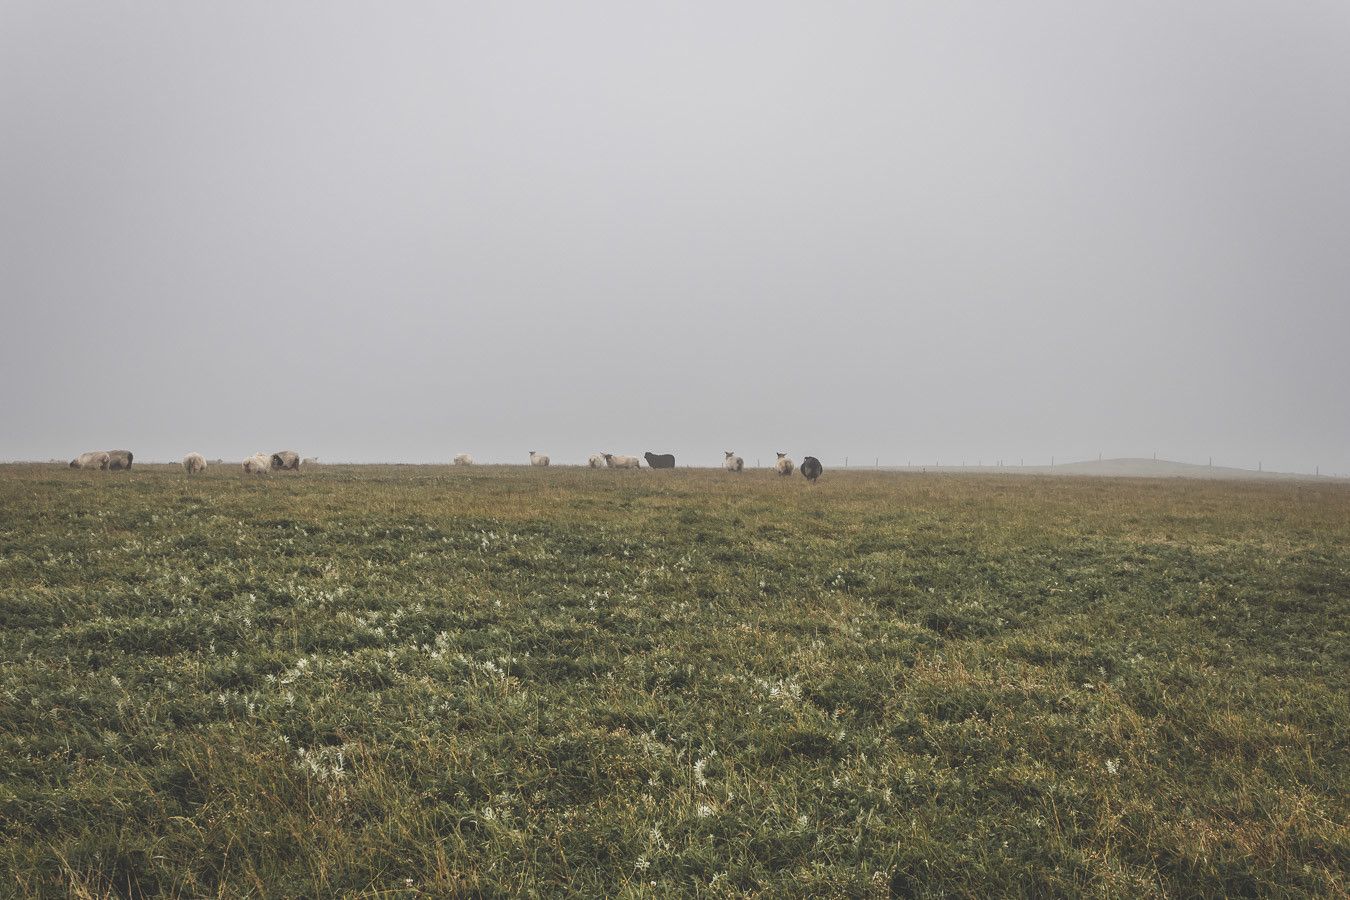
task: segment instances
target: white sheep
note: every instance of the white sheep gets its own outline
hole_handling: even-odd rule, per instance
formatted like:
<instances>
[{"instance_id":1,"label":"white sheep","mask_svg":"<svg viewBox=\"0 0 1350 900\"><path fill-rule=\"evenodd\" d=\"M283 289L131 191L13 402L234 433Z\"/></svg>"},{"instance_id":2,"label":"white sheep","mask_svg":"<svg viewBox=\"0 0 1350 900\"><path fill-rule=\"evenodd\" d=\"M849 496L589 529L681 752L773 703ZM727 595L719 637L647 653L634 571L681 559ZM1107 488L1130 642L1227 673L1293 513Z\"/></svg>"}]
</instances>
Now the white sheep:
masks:
<instances>
[{"instance_id":1,"label":"white sheep","mask_svg":"<svg viewBox=\"0 0 1350 900\"><path fill-rule=\"evenodd\" d=\"M612 468L627 469L635 469L640 468L640 461L638 457L631 456L608 454L602 454L605 460L607 465Z\"/></svg>"},{"instance_id":2,"label":"white sheep","mask_svg":"<svg viewBox=\"0 0 1350 900\"><path fill-rule=\"evenodd\" d=\"M193 452L186 455L183 459L182 464L186 472L191 475L200 473L208 467L204 456L199 453Z\"/></svg>"},{"instance_id":3,"label":"white sheep","mask_svg":"<svg viewBox=\"0 0 1350 900\"><path fill-rule=\"evenodd\" d=\"M780 476L789 476L793 473L795 466L794 462L787 457L785 453L779 452L777 455L777 459L774 464L775 469Z\"/></svg>"},{"instance_id":4,"label":"white sheep","mask_svg":"<svg viewBox=\"0 0 1350 900\"><path fill-rule=\"evenodd\" d=\"M105 451L93 451L83 453L69 463L70 467L80 469L107 469L109 461L109 454Z\"/></svg>"},{"instance_id":5,"label":"white sheep","mask_svg":"<svg viewBox=\"0 0 1350 900\"><path fill-rule=\"evenodd\" d=\"M108 461L106 467L109 470L131 470L133 461L133 452L126 450L111 450L107 452Z\"/></svg>"},{"instance_id":6,"label":"white sheep","mask_svg":"<svg viewBox=\"0 0 1350 900\"><path fill-rule=\"evenodd\" d=\"M550 458L546 455L540 454L532 450L529 453L530 465L538 467L546 467L550 465Z\"/></svg>"},{"instance_id":7,"label":"white sheep","mask_svg":"<svg viewBox=\"0 0 1350 900\"><path fill-rule=\"evenodd\" d=\"M272 454L270 458L270 464L273 469L282 470L298 471L301 466L301 457L295 451L287 450L283 450Z\"/></svg>"},{"instance_id":8,"label":"white sheep","mask_svg":"<svg viewBox=\"0 0 1350 900\"><path fill-rule=\"evenodd\" d=\"M724 464L724 469L731 472L742 472L744 465L744 461L740 456L734 455L734 451L724 451L725 455Z\"/></svg>"},{"instance_id":9,"label":"white sheep","mask_svg":"<svg viewBox=\"0 0 1350 900\"><path fill-rule=\"evenodd\" d=\"M454 466L472 466L474 463L473 457L468 453L460 453L454 457L453 462Z\"/></svg>"}]
</instances>

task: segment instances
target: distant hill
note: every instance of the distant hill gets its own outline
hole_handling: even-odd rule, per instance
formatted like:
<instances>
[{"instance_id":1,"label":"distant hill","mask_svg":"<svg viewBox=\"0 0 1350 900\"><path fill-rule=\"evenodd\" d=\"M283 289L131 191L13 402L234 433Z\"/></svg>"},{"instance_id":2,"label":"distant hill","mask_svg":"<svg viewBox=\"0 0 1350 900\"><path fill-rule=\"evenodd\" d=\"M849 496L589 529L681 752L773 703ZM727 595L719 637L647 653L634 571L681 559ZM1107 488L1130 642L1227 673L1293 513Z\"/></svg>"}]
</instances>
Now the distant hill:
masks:
<instances>
[{"instance_id":1,"label":"distant hill","mask_svg":"<svg viewBox=\"0 0 1350 900\"><path fill-rule=\"evenodd\" d=\"M1142 458L1118 458L1065 463L1052 466L936 466L880 467L885 470L898 471L918 471L973 474L1016 474L1099 477L1174 478L1264 480L1344 480L1309 474L1273 472Z\"/></svg>"}]
</instances>

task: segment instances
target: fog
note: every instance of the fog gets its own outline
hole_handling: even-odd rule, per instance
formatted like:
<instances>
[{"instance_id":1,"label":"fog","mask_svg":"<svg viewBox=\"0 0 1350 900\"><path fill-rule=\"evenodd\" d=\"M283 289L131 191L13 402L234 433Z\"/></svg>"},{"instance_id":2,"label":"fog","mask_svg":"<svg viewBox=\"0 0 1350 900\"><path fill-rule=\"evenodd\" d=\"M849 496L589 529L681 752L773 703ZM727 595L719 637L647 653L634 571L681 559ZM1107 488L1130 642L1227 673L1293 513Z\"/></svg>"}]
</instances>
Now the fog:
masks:
<instances>
[{"instance_id":1,"label":"fog","mask_svg":"<svg viewBox=\"0 0 1350 900\"><path fill-rule=\"evenodd\" d=\"M328 461L446 461L463 450L483 461L524 462L530 448L573 463L595 450L675 452L681 464L719 464L724 449L767 462L775 450L883 464L1149 456L1256 468L1350 473L1350 177L1350 3L1330 2L940 3L0 3L0 459L68 458L85 449L128 447L141 459L234 458L287 446Z\"/></svg>"}]
</instances>

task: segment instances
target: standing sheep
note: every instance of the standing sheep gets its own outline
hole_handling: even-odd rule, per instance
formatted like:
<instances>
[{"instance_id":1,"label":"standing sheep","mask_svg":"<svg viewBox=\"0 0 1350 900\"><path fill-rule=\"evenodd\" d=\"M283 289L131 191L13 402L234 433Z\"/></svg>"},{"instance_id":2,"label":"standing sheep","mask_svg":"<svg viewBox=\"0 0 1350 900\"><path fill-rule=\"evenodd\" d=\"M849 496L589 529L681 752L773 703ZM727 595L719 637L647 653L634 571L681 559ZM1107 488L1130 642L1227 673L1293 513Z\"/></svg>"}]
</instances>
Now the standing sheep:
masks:
<instances>
[{"instance_id":1,"label":"standing sheep","mask_svg":"<svg viewBox=\"0 0 1350 900\"><path fill-rule=\"evenodd\" d=\"M268 474L271 468L270 459L267 454L260 452L245 460L243 464L243 472L250 474L259 474L263 475Z\"/></svg>"},{"instance_id":2,"label":"standing sheep","mask_svg":"<svg viewBox=\"0 0 1350 900\"><path fill-rule=\"evenodd\" d=\"M69 463L70 467L80 469L107 469L109 461L109 454L105 451L92 451L83 453Z\"/></svg>"},{"instance_id":3,"label":"standing sheep","mask_svg":"<svg viewBox=\"0 0 1350 900\"><path fill-rule=\"evenodd\" d=\"M129 471L131 467L131 451L108 451L108 472L115 472L127 467Z\"/></svg>"},{"instance_id":4,"label":"standing sheep","mask_svg":"<svg viewBox=\"0 0 1350 900\"><path fill-rule=\"evenodd\" d=\"M106 468L109 470L129 470L132 468L133 458L132 452L127 450L113 450L107 452L108 460Z\"/></svg>"},{"instance_id":5,"label":"standing sheep","mask_svg":"<svg viewBox=\"0 0 1350 900\"><path fill-rule=\"evenodd\" d=\"M186 472L190 475L194 475L203 471L208 467L204 456L198 453L193 452L186 455L183 460L182 464Z\"/></svg>"},{"instance_id":6,"label":"standing sheep","mask_svg":"<svg viewBox=\"0 0 1350 900\"><path fill-rule=\"evenodd\" d=\"M299 471L301 463L299 454L294 451L284 450L272 454L270 458L270 467L277 470L286 470Z\"/></svg>"},{"instance_id":7,"label":"standing sheep","mask_svg":"<svg viewBox=\"0 0 1350 900\"><path fill-rule=\"evenodd\" d=\"M607 454L602 454L607 464L610 468L633 469L640 468L640 461L637 457L621 455Z\"/></svg>"},{"instance_id":8,"label":"standing sheep","mask_svg":"<svg viewBox=\"0 0 1350 900\"><path fill-rule=\"evenodd\" d=\"M306 469L320 466L320 460L316 457L302 459L301 465L302 469Z\"/></svg>"},{"instance_id":9,"label":"standing sheep","mask_svg":"<svg viewBox=\"0 0 1350 900\"><path fill-rule=\"evenodd\" d=\"M744 465L744 461L740 456L734 455L734 451L724 451L725 455L724 464L724 469L731 472L742 472Z\"/></svg>"},{"instance_id":10,"label":"standing sheep","mask_svg":"<svg viewBox=\"0 0 1350 900\"><path fill-rule=\"evenodd\" d=\"M460 453L454 457L453 462L454 466L472 466L474 461L471 455L467 453Z\"/></svg>"},{"instance_id":11,"label":"standing sheep","mask_svg":"<svg viewBox=\"0 0 1350 900\"><path fill-rule=\"evenodd\" d=\"M546 455L540 454L532 450L529 453L530 465L538 467L546 467L550 465L550 458Z\"/></svg>"},{"instance_id":12,"label":"standing sheep","mask_svg":"<svg viewBox=\"0 0 1350 900\"><path fill-rule=\"evenodd\" d=\"M605 458L602 454L594 453L588 457L588 465L592 468L602 468L606 466Z\"/></svg>"},{"instance_id":13,"label":"standing sheep","mask_svg":"<svg viewBox=\"0 0 1350 900\"><path fill-rule=\"evenodd\" d=\"M800 473L810 482L814 484L823 472L823 467L818 459L812 456L805 456L800 467Z\"/></svg>"},{"instance_id":14,"label":"standing sheep","mask_svg":"<svg viewBox=\"0 0 1350 900\"><path fill-rule=\"evenodd\" d=\"M643 454L650 468L664 468L671 469L675 468L675 457L671 454L655 454L649 451Z\"/></svg>"},{"instance_id":15,"label":"standing sheep","mask_svg":"<svg viewBox=\"0 0 1350 900\"><path fill-rule=\"evenodd\" d=\"M793 473L795 466L794 462L787 457L785 453L779 452L777 455L777 459L774 465L777 474L781 476L789 476Z\"/></svg>"}]
</instances>

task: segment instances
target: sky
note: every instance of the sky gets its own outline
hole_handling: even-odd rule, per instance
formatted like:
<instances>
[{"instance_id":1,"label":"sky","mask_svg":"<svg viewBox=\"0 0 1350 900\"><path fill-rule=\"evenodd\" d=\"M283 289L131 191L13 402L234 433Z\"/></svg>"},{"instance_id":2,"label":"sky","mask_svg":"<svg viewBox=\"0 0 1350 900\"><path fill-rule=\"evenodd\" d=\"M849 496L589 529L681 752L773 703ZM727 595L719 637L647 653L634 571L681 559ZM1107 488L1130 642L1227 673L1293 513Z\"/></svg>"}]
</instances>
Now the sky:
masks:
<instances>
[{"instance_id":1,"label":"sky","mask_svg":"<svg viewBox=\"0 0 1350 900\"><path fill-rule=\"evenodd\" d=\"M825 462L951 463L1145 456L1274 470L1350 472L1350 6L1342 0L1150 2L852 2L294 3L0 2L0 459L67 459L87 449L130 448L143 460L178 460L189 450L225 460L286 447L326 461L442 462L465 450L481 461L524 462L531 448L572 463L593 452L674 452L681 464L719 464L725 449L765 463L779 450Z\"/></svg>"}]
</instances>

